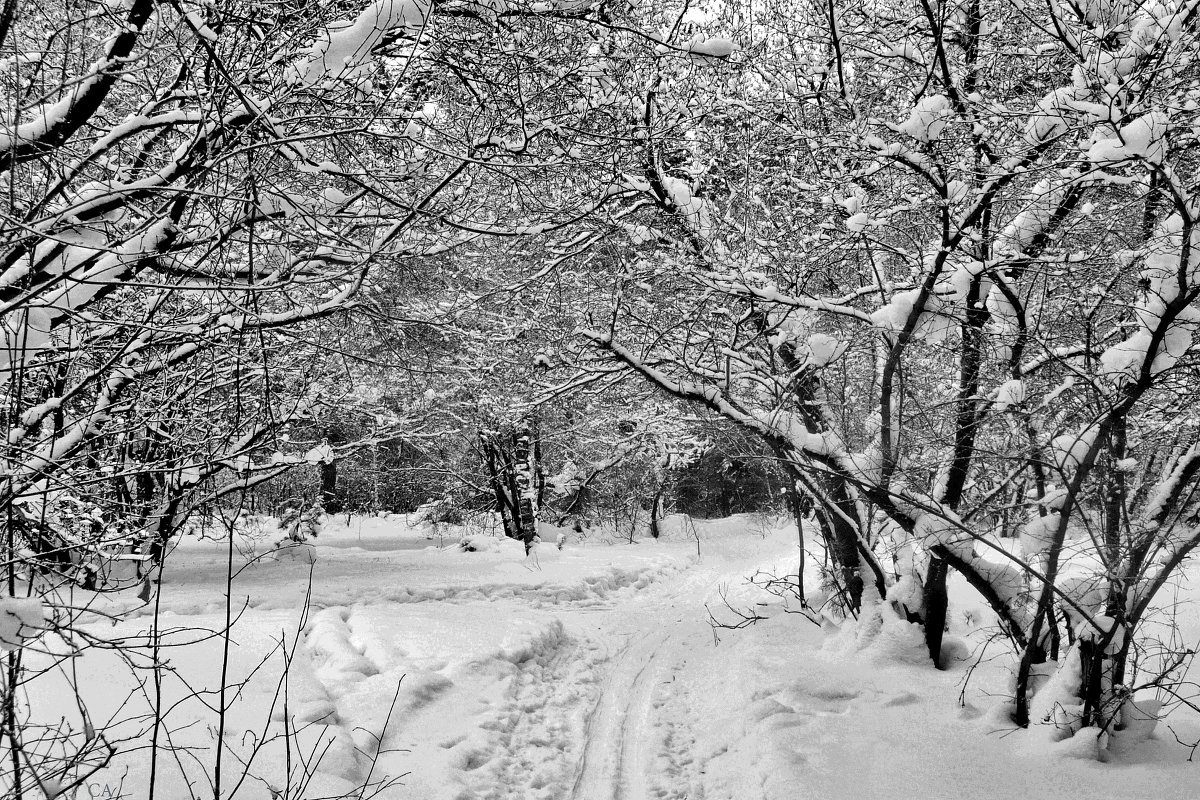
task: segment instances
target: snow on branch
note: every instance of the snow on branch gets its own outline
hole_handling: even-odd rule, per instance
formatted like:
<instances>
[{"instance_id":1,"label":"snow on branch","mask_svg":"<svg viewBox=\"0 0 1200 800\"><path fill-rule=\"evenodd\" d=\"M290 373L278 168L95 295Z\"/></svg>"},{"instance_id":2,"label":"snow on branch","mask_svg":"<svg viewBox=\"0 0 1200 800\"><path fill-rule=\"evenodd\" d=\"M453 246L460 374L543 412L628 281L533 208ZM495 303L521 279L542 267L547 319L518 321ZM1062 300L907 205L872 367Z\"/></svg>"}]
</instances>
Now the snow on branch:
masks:
<instances>
[{"instance_id":1,"label":"snow on branch","mask_svg":"<svg viewBox=\"0 0 1200 800\"><path fill-rule=\"evenodd\" d=\"M71 87L61 99L34 109L28 121L9 127L7 120L0 124L0 169L10 169L17 163L42 156L64 143L92 118L122 74L137 42L156 5L155 0L132 0L120 30L109 43L104 57L93 64L89 73L64 82L63 86Z\"/></svg>"},{"instance_id":2,"label":"snow on branch","mask_svg":"<svg viewBox=\"0 0 1200 800\"><path fill-rule=\"evenodd\" d=\"M431 0L377 0L364 9L353 22L343 20L330 24L311 47L308 53L296 66L295 78L301 84L311 87L328 80L356 77L362 64L382 41L387 34L399 32L411 38L416 38L424 28L432 4Z\"/></svg>"}]
</instances>

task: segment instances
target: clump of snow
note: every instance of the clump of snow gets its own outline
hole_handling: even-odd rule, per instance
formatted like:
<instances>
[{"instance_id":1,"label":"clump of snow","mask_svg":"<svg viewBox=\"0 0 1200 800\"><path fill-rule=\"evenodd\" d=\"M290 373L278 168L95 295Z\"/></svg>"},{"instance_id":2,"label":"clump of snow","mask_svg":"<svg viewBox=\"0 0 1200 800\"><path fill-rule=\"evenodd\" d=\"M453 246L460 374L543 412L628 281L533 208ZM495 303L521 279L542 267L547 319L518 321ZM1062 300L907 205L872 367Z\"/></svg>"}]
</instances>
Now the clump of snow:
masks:
<instances>
[{"instance_id":1,"label":"clump of snow","mask_svg":"<svg viewBox=\"0 0 1200 800\"><path fill-rule=\"evenodd\" d=\"M1155 698L1148 697L1135 700L1130 698L1122 705L1120 729L1113 734L1110 741L1110 750L1117 752L1127 752L1148 739L1153 735L1162 712L1163 703Z\"/></svg>"},{"instance_id":2,"label":"clump of snow","mask_svg":"<svg viewBox=\"0 0 1200 800\"><path fill-rule=\"evenodd\" d=\"M970 187L967 183L960 180L955 179L949 181L946 186L947 201L951 203L958 203L965 199L970 191Z\"/></svg>"},{"instance_id":3,"label":"clump of snow","mask_svg":"<svg viewBox=\"0 0 1200 800\"><path fill-rule=\"evenodd\" d=\"M1145 359L1150 345L1150 335L1148 331L1141 330L1124 340L1103 351L1100 357L1100 373L1111 381L1120 381L1136 375Z\"/></svg>"},{"instance_id":4,"label":"clump of snow","mask_svg":"<svg viewBox=\"0 0 1200 800\"><path fill-rule=\"evenodd\" d=\"M688 43L687 50L694 55L718 58L727 58L738 49L734 41L725 37L704 38L699 36Z\"/></svg>"},{"instance_id":5,"label":"clump of snow","mask_svg":"<svg viewBox=\"0 0 1200 800\"><path fill-rule=\"evenodd\" d=\"M670 176L665 176L662 181L669 199L679 213L683 215L700 236L706 238L710 235L712 227L711 212L708 203L703 199L695 196L691 185L686 181Z\"/></svg>"},{"instance_id":6,"label":"clump of snow","mask_svg":"<svg viewBox=\"0 0 1200 800\"><path fill-rule=\"evenodd\" d=\"M1042 499L1040 500L1039 505L1049 511L1061 511L1065 506L1068 494L1066 490L1061 488L1055 488L1047 491Z\"/></svg>"},{"instance_id":7,"label":"clump of snow","mask_svg":"<svg viewBox=\"0 0 1200 800\"><path fill-rule=\"evenodd\" d=\"M1117 471L1128 473L1131 473L1136 471L1138 467L1138 461L1134 458L1131 457L1127 458L1119 459L1114 466Z\"/></svg>"},{"instance_id":8,"label":"clump of snow","mask_svg":"<svg viewBox=\"0 0 1200 800\"><path fill-rule=\"evenodd\" d=\"M1036 516L1029 520L1022 529L1020 535L1021 550L1026 560L1033 563L1045 554L1051 545L1061 520L1061 515L1057 513L1051 513L1044 516Z\"/></svg>"},{"instance_id":9,"label":"clump of snow","mask_svg":"<svg viewBox=\"0 0 1200 800\"><path fill-rule=\"evenodd\" d=\"M919 291L914 289L894 293L888 303L870 314L873 326L896 331L902 330L908 318L919 295Z\"/></svg>"},{"instance_id":10,"label":"clump of snow","mask_svg":"<svg viewBox=\"0 0 1200 800\"><path fill-rule=\"evenodd\" d=\"M824 333L814 333L807 337L806 343L808 351L805 361L806 365L820 368L827 365L839 357L847 347L846 343Z\"/></svg>"},{"instance_id":11,"label":"clump of snow","mask_svg":"<svg viewBox=\"0 0 1200 800\"><path fill-rule=\"evenodd\" d=\"M335 455L333 449L328 442L323 442L310 449L304 456L304 460L310 464L331 463L335 460Z\"/></svg>"},{"instance_id":12,"label":"clump of snow","mask_svg":"<svg viewBox=\"0 0 1200 800\"><path fill-rule=\"evenodd\" d=\"M561 621L555 618L544 628L536 632L534 636L522 635L506 638L497 654L499 658L514 664L519 664L547 656L559 648L565 637L565 630Z\"/></svg>"},{"instance_id":13,"label":"clump of snow","mask_svg":"<svg viewBox=\"0 0 1200 800\"><path fill-rule=\"evenodd\" d=\"M1127 160L1138 158L1154 163L1161 163L1165 155L1167 143L1166 137L1169 126L1169 120L1164 112L1156 110L1140 116L1121 128L1116 137L1104 139L1096 142L1088 149L1088 160L1099 166L1114 164Z\"/></svg>"},{"instance_id":14,"label":"clump of snow","mask_svg":"<svg viewBox=\"0 0 1200 800\"><path fill-rule=\"evenodd\" d=\"M898 333L903 330L920 294L920 288L894 292L888 303L872 312L869 316L874 327ZM924 306L913 331L914 336L936 342L945 340L955 325L954 318L944 312L944 301L936 294L931 294L926 297Z\"/></svg>"},{"instance_id":15,"label":"clump of snow","mask_svg":"<svg viewBox=\"0 0 1200 800\"><path fill-rule=\"evenodd\" d=\"M1035 110L1028 119L1025 132L1027 139L1035 145L1067 132L1068 124L1065 114L1071 109L1081 90L1071 86L1053 90L1040 99Z\"/></svg>"},{"instance_id":16,"label":"clump of snow","mask_svg":"<svg viewBox=\"0 0 1200 800\"><path fill-rule=\"evenodd\" d=\"M849 217L845 222L847 229L853 233L859 233L863 231L869 226L871 219L869 215L865 212L859 212Z\"/></svg>"},{"instance_id":17,"label":"clump of snow","mask_svg":"<svg viewBox=\"0 0 1200 800\"><path fill-rule=\"evenodd\" d=\"M349 675L368 676L378 673L378 669L351 641L352 634L347 625L350 609L343 607L334 607L321 610L315 614L306 629L306 646L319 666L319 674L323 673L326 683L331 679L345 680Z\"/></svg>"},{"instance_id":18,"label":"clump of snow","mask_svg":"<svg viewBox=\"0 0 1200 800\"><path fill-rule=\"evenodd\" d=\"M942 304L958 304L966 301L972 283L982 274L986 267L985 263L975 260L970 260L957 264L939 279L936 288L936 292ZM991 286L990 280L985 279L980 281L980 293L981 299L985 298Z\"/></svg>"},{"instance_id":19,"label":"clump of snow","mask_svg":"<svg viewBox=\"0 0 1200 800\"><path fill-rule=\"evenodd\" d=\"M996 399L993 404L993 408L998 411L1006 411L1012 408L1021 406L1026 401L1026 389L1023 381L1019 379L1013 379L1002 384L997 391Z\"/></svg>"},{"instance_id":20,"label":"clump of snow","mask_svg":"<svg viewBox=\"0 0 1200 800\"><path fill-rule=\"evenodd\" d=\"M901 616L890 602L877 602L865 603L857 619L846 620L841 625L828 627L829 634L822 648L829 656L863 658L878 664L908 664L927 665L930 661L921 625L909 622Z\"/></svg>"},{"instance_id":21,"label":"clump of snow","mask_svg":"<svg viewBox=\"0 0 1200 800\"><path fill-rule=\"evenodd\" d=\"M1099 433L1099 426L1091 425L1076 433L1062 434L1053 438L1050 443L1051 452L1054 465L1061 471L1076 469L1082 463L1095 441Z\"/></svg>"},{"instance_id":22,"label":"clump of snow","mask_svg":"<svg viewBox=\"0 0 1200 800\"><path fill-rule=\"evenodd\" d=\"M1143 328L1137 331L1128 338L1105 350L1100 356L1101 374L1109 380L1117 384L1137 375L1148 357L1151 344L1151 332ZM1150 375L1157 375L1174 366L1192 346L1192 329L1194 325L1189 319L1169 325L1160 346L1150 364Z\"/></svg>"},{"instance_id":23,"label":"clump of snow","mask_svg":"<svg viewBox=\"0 0 1200 800\"><path fill-rule=\"evenodd\" d=\"M923 143L931 143L939 139L946 125L953 116L953 108L949 99L944 95L933 95L920 100L911 111L909 117L895 128L898 132L903 133Z\"/></svg>"},{"instance_id":24,"label":"clump of snow","mask_svg":"<svg viewBox=\"0 0 1200 800\"><path fill-rule=\"evenodd\" d=\"M928 549L940 544L965 560L971 560L974 556L974 537L964 529L954 512L944 508L940 513L925 512L920 514L914 526L914 536Z\"/></svg>"},{"instance_id":25,"label":"clump of snow","mask_svg":"<svg viewBox=\"0 0 1200 800\"><path fill-rule=\"evenodd\" d=\"M1040 666L1041 674L1037 689L1030 702L1030 717L1039 722L1053 726L1052 739L1066 739L1079 730L1082 707L1078 695L1082 680L1081 665L1077 650L1073 646L1064 655L1061 662L1049 661Z\"/></svg>"},{"instance_id":26,"label":"clump of snow","mask_svg":"<svg viewBox=\"0 0 1200 800\"><path fill-rule=\"evenodd\" d=\"M14 362L19 363L48 347L51 341L52 319L50 313L43 307L32 307L11 312L0 319L0 368L4 368Z\"/></svg>"},{"instance_id":27,"label":"clump of snow","mask_svg":"<svg viewBox=\"0 0 1200 800\"><path fill-rule=\"evenodd\" d=\"M1053 183L1046 179L1039 180L1030 191L1025 205L1002 230L997 242L997 248L1015 254L1023 252L1048 225L1065 197L1065 191L1072 174L1063 174L1064 180Z\"/></svg>"},{"instance_id":28,"label":"clump of snow","mask_svg":"<svg viewBox=\"0 0 1200 800\"><path fill-rule=\"evenodd\" d=\"M322 196L326 203L331 206L339 206L345 204L349 198L345 193L335 187L330 186L323 191Z\"/></svg>"},{"instance_id":29,"label":"clump of snow","mask_svg":"<svg viewBox=\"0 0 1200 800\"><path fill-rule=\"evenodd\" d=\"M1162 329L1168 304L1178 300L1182 277L1193 279L1200 260L1196 253L1200 238L1193 230L1188 263L1183 263L1183 225L1179 215L1172 215L1156 227L1155 235L1143 252L1144 265L1140 277L1146 286L1145 296L1137 303L1134 310L1138 326L1130 336L1105 350L1101 355L1101 375L1118 384L1138 375L1146 361L1150 359L1150 375L1156 375L1174 366L1191 348L1195 332L1200 326L1200 311L1189 305L1179 310L1176 317ZM1162 330L1161 343L1151 358L1152 332Z\"/></svg>"},{"instance_id":30,"label":"clump of snow","mask_svg":"<svg viewBox=\"0 0 1200 800\"><path fill-rule=\"evenodd\" d=\"M333 23L311 48L308 55L297 68L299 80L303 85L312 86L326 79L355 76L354 70L365 60L387 32L402 29L412 36L418 33L424 26L430 7L430 0L374 0L353 22L341 21Z\"/></svg>"}]
</instances>

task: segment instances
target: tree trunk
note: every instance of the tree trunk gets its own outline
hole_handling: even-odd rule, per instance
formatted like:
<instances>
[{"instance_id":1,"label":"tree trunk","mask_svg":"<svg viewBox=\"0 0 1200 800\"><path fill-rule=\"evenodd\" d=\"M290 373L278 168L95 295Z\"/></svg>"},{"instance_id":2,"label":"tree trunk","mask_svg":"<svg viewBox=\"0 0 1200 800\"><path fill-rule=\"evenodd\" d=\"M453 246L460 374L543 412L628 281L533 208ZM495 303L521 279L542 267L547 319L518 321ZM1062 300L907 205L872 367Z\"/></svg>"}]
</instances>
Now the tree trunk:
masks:
<instances>
[{"instance_id":1,"label":"tree trunk","mask_svg":"<svg viewBox=\"0 0 1200 800\"><path fill-rule=\"evenodd\" d=\"M660 537L661 533L659 522L663 514L663 498L668 485L668 479L664 476L660 480L656 491L652 499L650 511L650 534L652 538L657 539Z\"/></svg>"},{"instance_id":2,"label":"tree trunk","mask_svg":"<svg viewBox=\"0 0 1200 800\"><path fill-rule=\"evenodd\" d=\"M785 493L797 527L799 552L799 563L797 571L797 587L796 592L803 607L807 605L804 577L806 555L803 525L803 520L807 510L811 510L811 498L802 495L794 486Z\"/></svg>"},{"instance_id":3,"label":"tree trunk","mask_svg":"<svg viewBox=\"0 0 1200 800\"><path fill-rule=\"evenodd\" d=\"M518 515L521 536L527 555L532 548L536 531L537 503L537 466L535 458L536 450L533 443L533 434L531 426L526 423L515 437L513 455Z\"/></svg>"},{"instance_id":4,"label":"tree trunk","mask_svg":"<svg viewBox=\"0 0 1200 800\"><path fill-rule=\"evenodd\" d=\"M321 502L326 512L332 514L339 513L342 509L343 505L338 495L337 488L337 465L335 461L320 462Z\"/></svg>"},{"instance_id":5,"label":"tree trunk","mask_svg":"<svg viewBox=\"0 0 1200 800\"><path fill-rule=\"evenodd\" d=\"M948 609L947 579L948 571L946 561L931 555L923 587L923 610L925 639L929 654L935 666L940 669L944 668L941 658L941 650Z\"/></svg>"}]
</instances>

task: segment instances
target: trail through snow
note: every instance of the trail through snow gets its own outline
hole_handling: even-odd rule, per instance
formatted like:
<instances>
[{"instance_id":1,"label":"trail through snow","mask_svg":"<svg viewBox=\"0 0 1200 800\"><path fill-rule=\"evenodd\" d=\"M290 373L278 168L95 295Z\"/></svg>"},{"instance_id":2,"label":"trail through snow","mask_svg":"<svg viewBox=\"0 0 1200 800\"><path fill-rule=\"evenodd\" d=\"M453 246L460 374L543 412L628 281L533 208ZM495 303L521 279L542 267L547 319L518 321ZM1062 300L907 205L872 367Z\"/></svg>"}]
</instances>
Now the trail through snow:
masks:
<instances>
[{"instance_id":1,"label":"trail through snow","mask_svg":"<svg viewBox=\"0 0 1200 800\"><path fill-rule=\"evenodd\" d=\"M227 768L251 770L237 798L360 796L355 788L368 780L377 800L790 800L799 795L822 800L1030 797L1191 800L1200 795L1200 770L1165 733L1106 765L1075 756L1080 738L1055 743L1051 730L1015 732L996 709L1010 676L1011 662L989 650L978 666L965 656L945 672L929 667L918 630L900 621L871 650L854 650L852 636L830 636L801 616L784 613L774 597L745 581L750 574L796 575L796 529L737 518L676 531L672 541L543 549L535 564L511 548L471 553L415 547L385 529L324 534L308 593L306 561L263 562L245 570L234 590L246 605L237 623L229 670L235 685L225 729ZM163 587L166 703L173 747L191 754L160 770L158 796L188 796L211 775L213 688L220 672L220 640L195 633L219 628L224 614L213 598L223 551L208 543L177 554ZM149 702L115 654L100 652L86 662L103 694L92 699L98 714ZM134 750L119 753L96 780L118 775L132 796L144 796L147 759ZM951 634L968 637L991 620L965 586L956 586ZM728 614L724 602L768 617L750 628L713 634L708 614ZM70 694L48 689L36 705L53 720L73 713ZM135 615L118 624L97 623L108 636L144 636L147 618ZM1200 713L1171 721L1181 739L1200 739Z\"/></svg>"},{"instance_id":2,"label":"trail through snow","mask_svg":"<svg viewBox=\"0 0 1200 800\"><path fill-rule=\"evenodd\" d=\"M629 643L611 657L598 702L591 715L587 729L586 749L570 796L575 800L641 800L645 798L674 796L657 787L651 792L652 777L656 774L656 730L663 701L662 685L675 679L673 657L686 648L691 639L704 637L697 629L703 623L691 623L683 630L642 630L629 634Z\"/></svg>"}]
</instances>

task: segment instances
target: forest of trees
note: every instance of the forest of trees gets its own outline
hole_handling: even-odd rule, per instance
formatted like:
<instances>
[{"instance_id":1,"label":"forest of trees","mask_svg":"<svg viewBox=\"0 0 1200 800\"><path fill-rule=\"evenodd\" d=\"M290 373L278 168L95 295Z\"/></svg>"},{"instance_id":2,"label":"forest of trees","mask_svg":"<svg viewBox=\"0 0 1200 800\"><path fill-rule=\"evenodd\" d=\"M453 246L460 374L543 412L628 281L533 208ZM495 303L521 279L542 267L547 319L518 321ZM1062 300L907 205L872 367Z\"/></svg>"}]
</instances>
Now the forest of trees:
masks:
<instances>
[{"instance_id":1,"label":"forest of trees","mask_svg":"<svg viewBox=\"0 0 1200 800\"><path fill-rule=\"evenodd\" d=\"M568 527L624 512L647 523L674 509L708 517L764 508L811 514L808 530L826 549L842 614L898 614L923 624L932 663L940 661L948 575L960 573L996 614L1020 663L1010 716L1025 726L1038 665L1077 644L1080 708L1069 726L1120 730L1134 678L1170 684L1183 663L1170 653L1151 663L1142 623L1200 542L1200 232L1200 2L1196 0L938 0L699 2L399 0L123 0L8 1L0 11L0 378L3 382L3 578L8 598L38 597L56 628L71 631L80 612L67 598L76 587L99 588L85 566L99 551L125 547L157 563L195 515L248 502L268 513L295 499L334 512L499 511L505 534L530 541L539 522ZM18 757L33 736L21 727L22 651L5 648L2 717L14 775L37 773Z\"/></svg>"}]
</instances>

